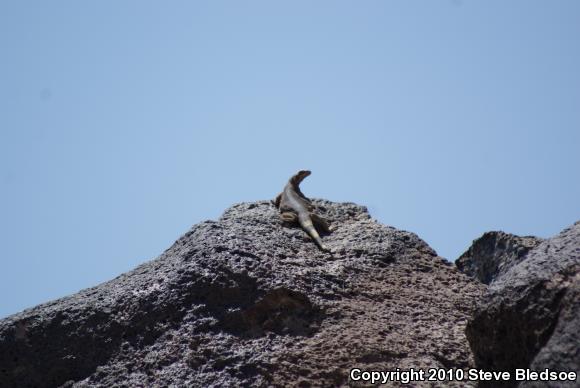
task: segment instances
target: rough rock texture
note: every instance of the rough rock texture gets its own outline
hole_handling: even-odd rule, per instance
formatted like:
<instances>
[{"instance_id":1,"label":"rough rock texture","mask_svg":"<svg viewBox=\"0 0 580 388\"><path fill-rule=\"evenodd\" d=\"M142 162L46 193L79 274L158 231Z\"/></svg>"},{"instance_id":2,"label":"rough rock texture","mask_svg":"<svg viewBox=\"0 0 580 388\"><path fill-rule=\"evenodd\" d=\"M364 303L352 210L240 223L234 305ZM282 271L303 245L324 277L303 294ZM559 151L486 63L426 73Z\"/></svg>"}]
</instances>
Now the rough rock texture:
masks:
<instances>
[{"instance_id":1,"label":"rough rock texture","mask_svg":"<svg viewBox=\"0 0 580 388\"><path fill-rule=\"evenodd\" d=\"M510 268L522 261L527 253L532 249L541 243L543 239L530 236L521 237L499 231L485 232L480 238L476 239L468 250L457 259L455 263L460 271L488 285L496 278L507 272Z\"/></svg>"},{"instance_id":2,"label":"rough rock texture","mask_svg":"<svg viewBox=\"0 0 580 388\"><path fill-rule=\"evenodd\" d=\"M282 228L274 207L266 201L239 204L229 208L218 221L208 221L196 225L158 258L108 282L65 298L38 306L0 321L0 387L179 386L206 387L246 386L349 386L348 373L350 368L377 369L444 367L474 367L464 330L474 304L485 287L473 281L443 259L414 234L382 225L371 219L365 208L349 203L340 204L316 200L321 215L333 221L337 229L323 239L335 253L322 253L300 228ZM414 386L434 386L426 381ZM454 386L469 386L464 382Z\"/></svg>"},{"instance_id":3,"label":"rough rock texture","mask_svg":"<svg viewBox=\"0 0 580 388\"><path fill-rule=\"evenodd\" d=\"M478 367L487 370L503 370L512 371L516 368L530 368L537 371L542 371L546 368L553 370L576 371L580 377L580 221L554 237L546 240L531 250L522 261L499 276L492 282L481 303L467 327L467 333ZM558 387L571 386L576 387L580 386L580 380L573 383L565 384L561 382L544 383L534 382L522 383L518 386L549 386ZM507 386L515 386L516 382L510 382ZM489 386L500 385L495 382Z\"/></svg>"}]
</instances>

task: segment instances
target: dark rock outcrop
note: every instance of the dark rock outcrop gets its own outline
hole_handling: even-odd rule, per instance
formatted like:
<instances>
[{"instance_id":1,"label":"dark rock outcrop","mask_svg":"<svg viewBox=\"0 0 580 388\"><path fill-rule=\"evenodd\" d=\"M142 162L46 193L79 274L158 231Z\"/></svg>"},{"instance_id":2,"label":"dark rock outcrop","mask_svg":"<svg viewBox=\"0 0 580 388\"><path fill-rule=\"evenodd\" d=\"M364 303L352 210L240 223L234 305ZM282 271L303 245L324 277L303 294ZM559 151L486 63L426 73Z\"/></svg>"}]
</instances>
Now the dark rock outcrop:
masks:
<instances>
[{"instance_id":1,"label":"dark rock outcrop","mask_svg":"<svg viewBox=\"0 0 580 388\"><path fill-rule=\"evenodd\" d=\"M507 272L509 269L523 260L529 251L541 243L543 239L531 236L521 237L499 231L485 232L480 238L474 240L470 248L457 259L455 263L460 271L488 285L496 278Z\"/></svg>"},{"instance_id":2,"label":"dark rock outcrop","mask_svg":"<svg viewBox=\"0 0 580 388\"><path fill-rule=\"evenodd\" d=\"M553 371L576 371L580 377L580 221L555 237L545 240L527 253L519 263L500 273L491 284L481 303L467 326L467 334L478 367L487 370L513 371L517 368L529 368L536 371L542 371L547 368ZM580 381L566 383L558 382L521 382L519 386L579 387ZM508 262L518 255L506 249L486 254L496 262ZM514 236L501 237L508 241L522 241ZM517 382L511 381L506 386L515 386ZM507 258L501 258L502 251L507 253ZM488 386L499 386L496 381Z\"/></svg>"},{"instance_id":3,"label":"dark rock outcrop","mask_svg":"<svg viewBox=\"0 0 580 388\"><path fill-rule=\"evenodd\" d=\"M34 387L184 386L338 386L350 384L347 374L352 367L381 370L430 367L463 368L474 367L464 330L473 306L485 287L463 275L414 234L382 225L371 219L365 208L349 203L339 204L318 200L319 213L335 223L337 229L323 240L334 250L333 254L321 252L300 228L282 228L274 208L267 201L234 205L217 221L208 221L196 225L158 258L103 284L0 320L0 387ZM556 305L570 295L558 294ZM571 282L563 273L561 282ZM426 381L415 386L433 386ZM445 385L466 386L464 382Z\"/></svg>"}]
</instances>

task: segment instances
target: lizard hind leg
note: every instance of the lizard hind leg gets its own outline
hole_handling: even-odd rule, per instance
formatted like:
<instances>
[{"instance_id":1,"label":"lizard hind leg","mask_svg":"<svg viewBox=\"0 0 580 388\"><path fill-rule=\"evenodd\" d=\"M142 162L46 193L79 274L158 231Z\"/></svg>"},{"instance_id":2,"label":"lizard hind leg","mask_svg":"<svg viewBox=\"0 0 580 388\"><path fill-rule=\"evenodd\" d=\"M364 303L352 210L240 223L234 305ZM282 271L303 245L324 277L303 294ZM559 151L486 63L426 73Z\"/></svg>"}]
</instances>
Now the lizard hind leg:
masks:
<instances>
[{"instance_id":1,"label":"lizard hind leg","mask_svg":"<svg viewBox=\"0 0 580 388\"><path fill-rule=\"evenodd\" d=\"M303 229L315 242L321 250L329 252L331 250L324 245L316 229L315 228L310 214L306 213L300 213L298 216L298 220L300 224Z\"/></svg>"},{"instance_id":2,"label":"lizard hind leg","mask_svg":"<svg viewBox=\"0 0 580 388\"><path fill-rule=\"evenodd\" d=\"M296 214L292 212L281 212L279 216L281 220L285 223L293 224L298 222L298 218Z\"/></svg>"}]
</instances>

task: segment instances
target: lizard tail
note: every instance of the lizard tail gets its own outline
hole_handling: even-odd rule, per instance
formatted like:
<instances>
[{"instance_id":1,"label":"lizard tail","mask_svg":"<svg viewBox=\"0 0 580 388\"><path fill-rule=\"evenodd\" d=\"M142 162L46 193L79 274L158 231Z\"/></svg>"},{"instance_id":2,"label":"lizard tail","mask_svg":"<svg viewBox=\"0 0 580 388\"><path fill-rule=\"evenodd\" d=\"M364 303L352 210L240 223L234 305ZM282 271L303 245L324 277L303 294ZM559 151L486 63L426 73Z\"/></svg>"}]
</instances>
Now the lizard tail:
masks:
<instances>
[{"instance_id":1,"label":"lizard tail","mask_svg":"<svg viewBox=\"0 0 580 388\"><path fill-rule=\"evenodd\" d=\"M308 214L300 214L298 218L299 223L301 226L316 243L322 251L326 251L330 251L323 243L318 233L313 224L312 220Z\"/></svg>"}]
</instances>

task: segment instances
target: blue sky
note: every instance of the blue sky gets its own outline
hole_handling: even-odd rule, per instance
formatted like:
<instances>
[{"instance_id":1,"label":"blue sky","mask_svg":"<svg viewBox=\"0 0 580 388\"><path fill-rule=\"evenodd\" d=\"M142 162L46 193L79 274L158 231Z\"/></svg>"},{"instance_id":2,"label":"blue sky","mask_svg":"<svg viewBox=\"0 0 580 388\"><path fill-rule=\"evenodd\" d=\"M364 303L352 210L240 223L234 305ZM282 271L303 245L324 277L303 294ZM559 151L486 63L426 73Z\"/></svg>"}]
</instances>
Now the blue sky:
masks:
<instances>
[{"instance_id":1,"label":"blue sky","mask_svg":"<svg viewBox=\"0 0 580 388\"><path fill-rule=\"evenodd\" d=\"M302 186L307 196L364 204L380 222L417 233L441 255L453 261L484 231L496 230L549 237L579 219L580 178L580 2L519 0L441 1L388 0L376 1L84 1L0 1L0 295L0 317L100 283L157 256L197 222L216 218L233 203L274 198L290 175L302 168L314 171Z\"/></svg>"}]
</instances>

